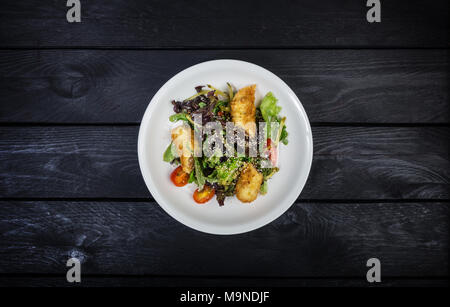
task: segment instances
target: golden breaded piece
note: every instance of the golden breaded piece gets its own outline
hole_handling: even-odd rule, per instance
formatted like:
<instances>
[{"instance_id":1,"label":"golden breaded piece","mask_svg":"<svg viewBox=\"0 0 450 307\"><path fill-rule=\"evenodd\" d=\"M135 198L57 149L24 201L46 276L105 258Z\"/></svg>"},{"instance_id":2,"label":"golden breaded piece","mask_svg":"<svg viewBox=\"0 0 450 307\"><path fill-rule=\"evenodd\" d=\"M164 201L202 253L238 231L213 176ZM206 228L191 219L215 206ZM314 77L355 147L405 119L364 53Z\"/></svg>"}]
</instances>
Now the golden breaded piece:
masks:
<instances>
[{"instance_id":1,"label":"golden breaded piece","mask_svg":"<svg viewBox=\"0 0 450 307\"><path fill-rule=\"evenodd\" d=\"M262 183L263 181L263 175L257 171L255 167L251 163L247 163L242 172L240 176L236 185L236 196L240 201L245 202L251 202L256 199Z\"/></svg>"},{"instance_id":2,"label":"golden breaded piece","mask_svg":"<svg viewBox=\"0 0 450 307\"><path fill-rule=\"evenodd\" d=\"M175 147L180 158L181 165L184 172L189 173L193 170L194 166L193 152L194 148L193 146L194 135L192 129L186 125L182 125L175 128L171 131L171 135L173 143Z\"/></svg>"},{"instance_id":3,"label":"golden breaded piece","mask_svg":"<svg viewBox=\"0 0 450 307\"><path fill-rule=\"evenodd\" d=\"M255 122L255 116L256 108L254 103L255 97L255 93L256 85L250 85L239 90L234 97L230 104L231 108L231 114L233 123L237 126L244 128L247 133L251 136L254 136L256 127Z\"/></svg>"}]
</instances>

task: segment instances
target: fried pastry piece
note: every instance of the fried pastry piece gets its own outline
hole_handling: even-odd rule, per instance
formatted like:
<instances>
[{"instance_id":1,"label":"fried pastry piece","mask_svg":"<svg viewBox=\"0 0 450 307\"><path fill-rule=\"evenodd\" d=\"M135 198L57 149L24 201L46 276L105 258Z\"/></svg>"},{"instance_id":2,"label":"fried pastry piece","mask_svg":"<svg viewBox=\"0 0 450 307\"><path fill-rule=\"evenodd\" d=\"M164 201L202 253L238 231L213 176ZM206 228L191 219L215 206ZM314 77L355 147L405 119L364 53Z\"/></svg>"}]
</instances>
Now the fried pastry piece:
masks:
<instances>
[{"instance_id":1,"label":"fried pastry piece","mask_svg":"<svg viewBox=\"0 0 450 307\"><path fill-rule=\"evenodd\" d=\"M251 202L256 199L262 183L263 181L263 175L257 171L255 167L251 163L247 163L240 175L240 176L236 185L236 196L240 201L245 202Z\"/></svg>"},{"instance_id":2,"label":"fried pastry piece","mask_svg":"<svg viewBox=\"0 0 450 307\"><path fill-rule=\"evenodd\" d=\"M255 120L255 116L256 108L254 103L255 99L255 93L256 85L250 85L239 90L234 97L230 104L231 108L231 112L232 120L235 125L244 129L250 136L254 136L256 128Z\"/></svg>"},{"instance_id":3,"label":"fried pastry piece","mask_svg":"<svg viewBox=\"0 0 450 307\"><path fill-rule=\"evenodd\" d=\"M175 147L180 158L181 165L184 172L189 173L193 170L194 166L193 149L194 151L194 135L192 129L186 125L182 125L175 128L171 131L171 135L173 143Z\"/></svg>"}]
</instances>

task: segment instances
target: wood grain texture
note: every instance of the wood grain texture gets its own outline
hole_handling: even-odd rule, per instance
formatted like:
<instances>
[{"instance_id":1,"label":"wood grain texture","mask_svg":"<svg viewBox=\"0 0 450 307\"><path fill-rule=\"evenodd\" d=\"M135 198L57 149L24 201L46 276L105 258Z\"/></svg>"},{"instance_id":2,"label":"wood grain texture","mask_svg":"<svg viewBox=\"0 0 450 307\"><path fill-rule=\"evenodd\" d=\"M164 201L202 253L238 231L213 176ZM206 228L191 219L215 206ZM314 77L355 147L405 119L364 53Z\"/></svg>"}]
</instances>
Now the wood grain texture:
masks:
<instances>
[{"instance_id":1,"label":"wood grain texture","mask_svg":"<svg viewBox=\"0 0 450 307\"><path fill-rule=\"evenodd\" d=\"M107 287L216 287L378 287L448 287L450 281L445 278L383 278L382 282L377 284L372 284L367 282L364 277L350 279L352 278L272 278L268 277L260 278L231 278L217 277L213 278L203 277L176 277L172 276L168 277L160 276L156 277L150 276L90 276L83 275L80 283L68 283L64 274L57 276L48 275L46 276L29 276L29 277L10 275L6 277L0 274L0 287Z\"/></svg>"},{"instance_id":2,"label":"wood grain texture","mask_svg":"<svg viewBox=\"0 0 450 307\"><path fill-rule=\"evenodd\" d=\"M82 23L70 24L66 21L66 1L24 1L3 0L0 6L0 286L65 286L66 260L71 257L80 258L83 269L83 286L368 286L365 280L367 258L378 257L382 264L382 286L448 286L450 179L449 145L450 127L448 33L449 5L447 0L437 0L426 4L418 0L382 1L382 23L371 24L366 21L366 1L294 0L265 1L249 0L196 0L192 1L120 0L82 1ZM284 215L261 229L235 236L213 236L189 229L168 216L152 199L142 179L136 156L138 125L151 98L166 81L182 69L201 62L221 58L245 60L263 66L282 78L300 98L313 125L314 159L309 179L299 199Z\"/></svg>"},{"instance_id":3,"label":"wood grain texture","mask_svg":"<svg viewBox=\"0 0 450 307\"><path fill-rule=\"evenodd\" d=\"M78 126L44 127L0 127L0 195L4 197L71 198L75 197L88 198L146 198L150 196L141 176L138 164L137 151L138 126ZM305 199L449 199L450 176L448 143L450 128L444 127L428 127L416 128L382 127L371 128L363 127L313 127L314 157L310 176L300 198Z\"/></svg>"},{"instance_id":4,"label":"wood grain texture","mask_svg":"<svg viewBox=\"0 0 450 307\"><path fill-rule=\"evenodd\" d=\"M366 19L367 8L366 1L354 0L350 1L312 0L295 1L287 0L270 1L242 0L220 1L216 0L174 1L139 0L129 1L116 0L88 1L82 3L81 22L71 24L66 21L66 2L33 0L25 2L7 0L1 2L2 17L0 21L0 47L57 47L61 46L132 47L158 48L163 47L309 47L315 46L326 47L448 47L447 21L448 17L448 1L442 0L433 1L424 5L422 1L414 0L386 1L382 3L382 23L369 23Z\"/></svg>"},{"instance_id":5,"label":"wood grain texture","mask_svg":"<svg viewBox=\"0 0 450 307\"><path fill-rule=\"evenodd\" d=\"M239 59L259 64L277 74L291 87L301 100L312 123L446 123L450 123L450 110L448 102L448 52L444 50L272 50L195 50L185 51L152 50L0 50L0 123L139 123L149 102L158 89L175 74L185 68L203 61L224 58Z\"/></svg>"},{"instance_id":6,"label":"wood grain texture","mask_svg":"<svg viewBox=\"0 0 450 307\"><path fill-rule=\"evenodd\" d=\"M449 203L338 203L296 203L289 211L267 226L246 234L230 236L218 236L206 234L187 228L170 217L154 202L130 202L1 201L2 215L0 219L0 273L64 274L67 270L65 264L68 258L77 257L81 261L84 274L115 274L196 276L299 277L345 277L364 278L367 270L366 260L375 256L381 260L383 276L444 277L448 275L448 215Z\"/></svg>"}]
</instances>

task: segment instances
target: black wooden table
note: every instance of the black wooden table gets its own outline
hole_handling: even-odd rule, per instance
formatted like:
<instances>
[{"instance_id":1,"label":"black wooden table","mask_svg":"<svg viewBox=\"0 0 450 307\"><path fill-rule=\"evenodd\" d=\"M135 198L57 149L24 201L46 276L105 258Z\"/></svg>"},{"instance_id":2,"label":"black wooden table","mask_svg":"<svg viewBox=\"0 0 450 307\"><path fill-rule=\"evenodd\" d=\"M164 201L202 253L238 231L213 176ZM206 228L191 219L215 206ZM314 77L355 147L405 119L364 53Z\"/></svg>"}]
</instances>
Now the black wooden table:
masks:
<instances>
[{"instance_id":1,"label":"black wooden table","mask_svg":"<svg viewBox=\"0 0 450 307\"><path fill-rule=\"evenodd\" d=\"M82 286L110 285L245 286L296 286L371 285L366 280L366 260L375 257L381 260L382 285L448 285L448 243L450 175L449 156L450 119L448 89L448 1L381 0L381 23L366 22L366 0L342 1L321 0L305 1L157 1L81 0L81 23L68 23L66 1L28 1L2 0L0 8L0 285L48 285L71 286L65 279L67 258L76 257L82 262ZM223 58L250 61L272 71L283 79L301 99L311 122L314 141L314 159L309 179L297 202L282 216L265 227L242 235L214 236L191 230L168 216L151 197L140 174L137 156L137 136L141 117L152 96L172 75L196 63Z\"/></svg>"}]
</instances>

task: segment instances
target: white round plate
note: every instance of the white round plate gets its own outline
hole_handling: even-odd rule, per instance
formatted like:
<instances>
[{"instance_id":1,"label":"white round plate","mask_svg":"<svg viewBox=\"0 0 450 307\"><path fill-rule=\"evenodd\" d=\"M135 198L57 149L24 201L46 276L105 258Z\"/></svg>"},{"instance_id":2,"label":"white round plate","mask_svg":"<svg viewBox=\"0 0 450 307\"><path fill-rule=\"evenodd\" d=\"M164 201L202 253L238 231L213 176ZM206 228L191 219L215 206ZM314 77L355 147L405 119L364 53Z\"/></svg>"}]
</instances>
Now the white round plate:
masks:
<instances>
[{"instance_id":1,"label":"white round plate","mask_svg":"<svg viewBox=\"0 0 450 307\"><path fill-rule=\"evenodd\" d=\"M146 184L155 200L170 216L189 227L204 232L214 234L236 234L250 231L266 225L281 215L295 202L303 188L308 177L312 161L313 147L311 128L305 111L296 95L279 77L258 65L236 60L214 60L192 66L177 74L161 87L152 99L146 110L141 123L138 140L138 155L140 168ZM268 182L268 194L260 195L253 203L242 203L234 197L226 198L224 206L220 207L215 198L205 204L199 205L191 198L196 186L191 184L181 188L174 186L170 180L170 174L175 167L163 161L163 154L171 140L169 130L180 123L170 123L169 118L173 113L172 99L181 100L194 94L194 86L210 84L226 91L226 82L230 82L236 89L252 84L256 84L256 105L268 91L272 91L282 108L280 115L288 117L286 121L289 144L280 146L279 157L279 171Z\"/></svg>"}]
</instances>

